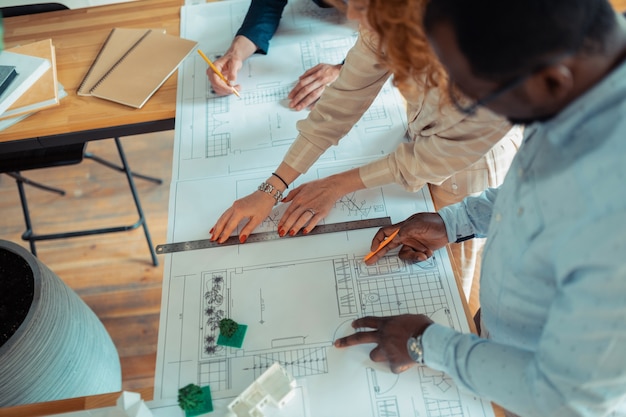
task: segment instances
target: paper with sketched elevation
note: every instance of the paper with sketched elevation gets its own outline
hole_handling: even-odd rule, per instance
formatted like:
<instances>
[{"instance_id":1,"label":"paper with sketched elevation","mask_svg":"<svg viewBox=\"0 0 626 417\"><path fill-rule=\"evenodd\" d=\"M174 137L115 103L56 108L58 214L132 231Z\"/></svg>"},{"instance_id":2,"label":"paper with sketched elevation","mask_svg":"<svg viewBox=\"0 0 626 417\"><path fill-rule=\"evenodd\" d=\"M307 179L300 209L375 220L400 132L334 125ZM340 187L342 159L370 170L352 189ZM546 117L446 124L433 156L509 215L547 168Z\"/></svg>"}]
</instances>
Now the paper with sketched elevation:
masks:
<instances>
[{"instance_id":1,"label":"paper with sketched elevation","mask_svg":"<svg viewBox=\"0 0 626 417\"><path fill-rule=\"evenodd\" d=\"M211 176L223 176L252 169L273 170L281 161L287 150L297 135L296 122L307 117L308 111L295 111L289 108L287 96L301 74L318 63L341 63L356 39L356 24L345 20L335 9L321 9L309 0L297 0L287 3L278 31L271 41L268 55L257 54L246 60L236 82L242 86L241 99L234 96L219 97L212 94L206 73L208 64L197 54L186 59L179 69L179 77L176 122L176 143L172 175L173 179L186 179ZM321 156L325 160L343 160L367 156L381 156L394 150L407 131L406 112L401 95L388 82L367 112L341 142ZM248 8L248 2L234 0L183 7L181 15L181 36L199 42L199 48L213 60L226 51Z\"/></svg>"}]
</instances>

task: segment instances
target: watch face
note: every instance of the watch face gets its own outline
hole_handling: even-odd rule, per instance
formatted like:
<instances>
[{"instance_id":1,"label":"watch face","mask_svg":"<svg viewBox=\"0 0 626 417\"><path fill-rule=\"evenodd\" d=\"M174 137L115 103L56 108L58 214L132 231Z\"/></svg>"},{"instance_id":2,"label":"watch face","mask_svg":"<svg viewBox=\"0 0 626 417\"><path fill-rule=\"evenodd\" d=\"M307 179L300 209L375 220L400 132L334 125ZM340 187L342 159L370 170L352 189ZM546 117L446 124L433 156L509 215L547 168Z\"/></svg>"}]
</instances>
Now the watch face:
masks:
<instances>
[{"instance_id":1,"label":"watch face","mask_svg":"<svg viewBox=\"0 0 626 417\"><path fill-rule=\"evenodd\" d=\"M421 337L416 338L412 337L407 340L407 348L409 355L411 359L418 363L423 364L423 350L421 341Z\"/></svg>"}]
</instances>

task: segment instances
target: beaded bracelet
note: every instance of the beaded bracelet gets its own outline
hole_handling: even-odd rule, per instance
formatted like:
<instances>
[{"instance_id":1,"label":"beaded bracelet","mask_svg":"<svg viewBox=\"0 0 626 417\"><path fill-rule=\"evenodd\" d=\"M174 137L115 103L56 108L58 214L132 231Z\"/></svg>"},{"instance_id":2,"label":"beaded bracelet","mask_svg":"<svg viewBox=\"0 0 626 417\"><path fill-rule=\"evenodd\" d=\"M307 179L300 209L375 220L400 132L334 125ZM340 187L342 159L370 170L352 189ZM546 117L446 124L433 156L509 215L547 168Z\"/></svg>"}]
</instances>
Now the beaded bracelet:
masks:
<instances>
[{"instance_id":1,"label":"beaded bracelet","mask_svg":"<svg viewBox=\"0 0 626 417\"><path fill-rule=\"evenodd\" d=\"M273 197L276 200L275 205L282 200L283 197L282 192L269 183L264 182L259 185L258 190L266 193Z\"/></svg>"}]
</instances>

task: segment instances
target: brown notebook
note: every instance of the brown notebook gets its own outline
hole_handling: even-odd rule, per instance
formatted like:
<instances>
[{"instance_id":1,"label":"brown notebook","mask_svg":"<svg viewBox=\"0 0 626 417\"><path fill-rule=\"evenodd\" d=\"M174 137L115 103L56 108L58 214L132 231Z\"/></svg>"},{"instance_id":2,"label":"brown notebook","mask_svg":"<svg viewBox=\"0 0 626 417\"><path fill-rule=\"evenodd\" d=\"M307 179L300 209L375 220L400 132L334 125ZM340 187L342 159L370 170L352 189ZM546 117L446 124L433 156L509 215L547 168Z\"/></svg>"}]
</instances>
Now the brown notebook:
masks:
<instances>
[{"instance_id":1,"label":"brown notebook","mask_svg":"<svg viewBox=\"0 0 626 417\"><path fill-rule=\"evenodd\" d=\"M46 59L50 61L51 65L42 76L11 105L4 113L0 114L0 120L11 118L28 113L30 113L54 106L59 105L58 86L56 67L55 50L50 39L44 40L23 45L8 49L8 51L37 57Z\"/></svg>"},{"instance_id":2,"label":"brown notebook","mask_svg":"<svg viewBox=\"0 0 626 417\"><path fill-rule=\"evenodd\" d=\"M148 33L149 29L115 28L110 32L93 62L77 90L77 94L83 96L91 96L90 91L103 76L123 57L125 53L135 45L142 37ZM163 29L161 33L166 33Z\"/></svg>"},{"instance_id":3,"label":"brown notebook","mask_svg":"<svg viewBox=\"0 0 626 417\"><path fill-rule=\"evenodd\" d=\"M91 95L133 107L140 108L173 73L184 59L196 47L197 42L149 29L102 77L90 91Z\"/></svg>"}]
</instances>

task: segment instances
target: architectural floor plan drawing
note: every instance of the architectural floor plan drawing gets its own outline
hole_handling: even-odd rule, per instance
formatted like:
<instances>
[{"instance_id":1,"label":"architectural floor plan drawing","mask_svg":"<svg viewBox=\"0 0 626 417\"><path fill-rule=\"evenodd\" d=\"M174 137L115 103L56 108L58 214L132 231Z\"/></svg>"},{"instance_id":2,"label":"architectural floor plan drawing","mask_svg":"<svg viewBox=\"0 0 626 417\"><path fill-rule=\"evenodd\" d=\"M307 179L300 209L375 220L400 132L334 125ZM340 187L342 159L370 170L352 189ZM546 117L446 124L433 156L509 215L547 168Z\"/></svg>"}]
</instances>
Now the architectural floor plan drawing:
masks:
<instances>
[{"instance_id":1,"label":"architectural floor plan drawing","mask_svg":"<svg viewBox=\"0 0 626 417\"><path fill-rule=\"evenodd\" d=\"M178 389L190 383L210 386L217 415L225 415L226 406L274 363L279 362L297 381L295 398L282 410L268 410L267 416L311 417L493 417L491 405L460 390L447 375L421 366L398 375L391 373L387 364L376 364L369 359L372 344L337 350L332 341L353 332L351 321L364 315L426 314L438 323L468 332L468 324L446 250L438 251L429 261L410 265L398 259L396 250L370 267L362 262L377 228L272 239L268 241L165 254L154 399L150 406L156 416L183 416L176 404ZM242 97L216 98L210 90L206 78L206 65L199 56L187 59L179 70L176 127L167 237L169 243L209 238L209 229L234 200L253 192L278 164L296 134L295 122L307 114L289 111L283 100L300 73L319 62L341 59L355 39L355 27L330 9L319 9L311 0L289 0L278 33L273 39L269 55L250 58L241 74ZM303 183L360 166L391 152L403 138L407 125L404 106L397 90L387 85L350 134L299 178L290 189ZM350 193L339 200L323 223L336 224L348 221L388 217L396 223L417 212L434 210L427 187L416 193L407 193L398 184ZM234 0L183 6L181 17L181 36L198 41L202 50L213 59L225 51L241 22L250 1ZM218 345L218 322L228 317L248 327L241 349ZM255 232L274 232L286 205L279 204Z\"/></svg>"},{"instance_id":2,"label":"architectural floor plan drawing","mask_svg":"<svg viewBox=\"0 0 626 417\"><path fill-rule=\"evenodd\" d=\"M299 389L295 409L280 415L325 416L489 416L491 412L489 405L460 391L446 375L426 368L416 368L400 375L393 375L386 366L371 362L368 355L371 345L339 350L331 345L335 339L352 332L350 321L365 315L391 315L412 312L426 314L439 323L464 331L469 330L446 251L440 251L428 262L407 264L399 260L394 252L371 267L362 263L376 229L278 239L273 241L166 254L154 399L174 398L178 388L190 382L211 386L214 398L226 404L274 362L279 362L297 379ZM170 209L170 242L205 237L209 224L197 237L198 221L191 220L205 210L212 215L221 213L215 194L227 205L233 200L221 195L222 190L238 188L237 181L256 183L252 174L229 178L212 178L176 182L175 209ZM432 210L432 203L426 188L417 193L407 193L395 185L371 190L361 196L348 196L346 202L338 202L334 215L340 221L368 216L375 217L390 216L395 223L418 211ZM219 320L225 316L248 326L243 346L239 349L217 345ZM343 167L321 164L313 170L324 176ZM349 398L360 398L356 409Z\"/></svg>"},{"instance_id":3,"label":"architectural floor plan drawing","mask_svg":"<svg viewBox=\"0 0 626 417\"><path fill-rule=\"evenodd\" d=\"M308 111L295 112L288 107L287 95L303 72L321 62L340 63L357 38L355 24L346 22L335 10L320 8L310 1L288 2L278 32L272 40L269 55L255 55L246 60L236 82L242 85L241 100L235 96L219 97L212 93L206 74L207 65L199 55L195 54L184 61L179 71L176 129L177 138L174 157L173 178L182 180L210 176L223 176L252 169L272 169L276 167L297 135L296 122L307 117ZM404 103L397 90L388 83L368 110L349 134L334 148L324 155L325 160L342 160L390 153L402 139L407 127ZM215 22L217 16L231 16L226 21L241 22L248 3L235 0L183 7L181 36L198 41L201 49L213 60L226 50L238 25ZM220 32L217 27L226 29Z\"/></svg>"},{"instance_id":4,"label":"architectural floor plan drawing","mask_svg":"<svg viewBox=\"0 0 626 417\"><path fill-rule=\"evenodd\" d=\"M154 398L166 398L176 394L178 388L190 382L211 386L214 398L227 400L236 396L274 362L279 362L295 377L308 400L301 403L301 414L308 416L488 416L489 406L459 391L445 374L424 368L417 368L399 375L392 374L386 365L371 362L368 355L372 346L361 346L343 350L334 348L331 343L337 338L351 333L350 321L365 315L392 315L412 312L426 314L437 322L464 331L468 330L458 291L450 270L445 252L439 252L426 263L406 264L391 254L373 266L366 266L360 261L367 252L375 229L324 234L290 239L169 254L165 260L170 279L165 280ZM217 345L218 321L226 316L248 326L242 349Z\"/></svg>"}]
</instances>

